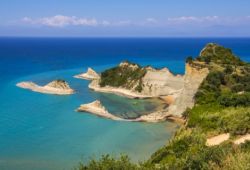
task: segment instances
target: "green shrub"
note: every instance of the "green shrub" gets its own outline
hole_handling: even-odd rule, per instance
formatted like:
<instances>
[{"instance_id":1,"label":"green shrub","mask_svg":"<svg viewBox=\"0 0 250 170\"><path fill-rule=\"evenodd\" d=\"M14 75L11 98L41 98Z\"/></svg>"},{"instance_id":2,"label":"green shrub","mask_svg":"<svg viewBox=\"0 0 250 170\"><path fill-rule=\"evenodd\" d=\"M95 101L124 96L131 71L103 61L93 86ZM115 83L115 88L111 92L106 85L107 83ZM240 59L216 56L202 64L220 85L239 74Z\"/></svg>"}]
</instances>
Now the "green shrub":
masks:
<instances>
[{"instance_id":1,"label":"green shrub","mask_svg":"<svg viewBox=\"0 0 250 170\"><path fill-rule=\"evenodd\" d=\"M131 163L130 158L129 160L128 156L122 155L117 159L113 158L109 155L103 155L99 160L95 160L93 159L87 164L80 163L76 169L79 170L138 170L139 168L140 167L136 164Z\"/></svg>"},{"instance_id":2,"label":"green shrub","mask_svg":"<svg viewBox=\"0 0 250 170\"><path fill-rule=\"evenodd\" d=\"M236 94L238 93L227 93L229 94L225 94L221 95L218 99L218 102L222 105L228 107L232 106L235 107L239 106L248 107L250 106L250 93Z\"/></svg>"}]
</instances>

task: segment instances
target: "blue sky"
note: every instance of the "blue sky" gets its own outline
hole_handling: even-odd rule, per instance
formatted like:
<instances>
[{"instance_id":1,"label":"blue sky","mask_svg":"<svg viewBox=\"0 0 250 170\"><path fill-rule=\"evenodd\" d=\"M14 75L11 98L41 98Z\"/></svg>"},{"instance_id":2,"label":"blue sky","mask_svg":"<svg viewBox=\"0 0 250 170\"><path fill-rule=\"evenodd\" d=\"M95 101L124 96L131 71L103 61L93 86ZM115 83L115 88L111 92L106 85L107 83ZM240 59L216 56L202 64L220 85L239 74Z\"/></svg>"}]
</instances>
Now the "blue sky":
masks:
<instances>
[{"instance_id":1,"label":"blue sky","mask_svg":"<svg viewBox=\"0 0 250 170\"><path fill-rule=\"evenodd\" d=\"M250 37L250 0L155 0L0 0L0 36L46 36L101 37L212 37Z\"/></svg>"}]
</instances>

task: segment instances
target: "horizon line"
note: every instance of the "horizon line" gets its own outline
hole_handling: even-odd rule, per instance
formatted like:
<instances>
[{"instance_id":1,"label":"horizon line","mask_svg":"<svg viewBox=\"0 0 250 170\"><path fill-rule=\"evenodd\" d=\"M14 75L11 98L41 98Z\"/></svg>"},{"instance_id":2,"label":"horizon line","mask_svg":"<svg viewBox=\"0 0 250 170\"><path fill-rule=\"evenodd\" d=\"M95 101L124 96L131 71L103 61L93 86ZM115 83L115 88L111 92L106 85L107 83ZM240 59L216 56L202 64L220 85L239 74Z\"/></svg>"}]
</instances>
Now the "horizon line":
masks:
<instances>
[{"instance_id":1,"label":"horizon line","mask_svg":"<svg viewBox=\"0 0 250 170\"><path fill-rule=\"evenodd\" d=\"M108 38L117 39L128 39L133 38L144 39L156 39L154 38L161 39L159 38L166 39L182 39L186 38L201 39L218 38L223 38L227 39L230 38L234 38L249 39L250 37L250 36L4 36L0 35L0 38L75 38L98 39L104 39Z\"/></svg>"}]
</instances>

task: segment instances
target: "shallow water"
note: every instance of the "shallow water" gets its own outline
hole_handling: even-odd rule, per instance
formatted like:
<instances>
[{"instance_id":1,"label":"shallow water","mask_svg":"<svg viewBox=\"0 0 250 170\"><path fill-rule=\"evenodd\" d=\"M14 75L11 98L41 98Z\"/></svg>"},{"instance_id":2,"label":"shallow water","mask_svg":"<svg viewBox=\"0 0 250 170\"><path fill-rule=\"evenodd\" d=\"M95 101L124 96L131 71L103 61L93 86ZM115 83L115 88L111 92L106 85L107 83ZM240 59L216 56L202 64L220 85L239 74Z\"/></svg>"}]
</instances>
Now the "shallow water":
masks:
<instances>
[{"instance_id":1,"label":"shallow water","mask_svg":"<svg viewBox=\"0 0 250 170\"><path fill-rule=\"evenodd\" d=\"M74 111L80 104L87 103L100 99L109 110L121 116L128 116L132 117L157 108L161 103L158 101L148 101L138 100L136 105L133 104L134 100L110 94L97 93L88 89L88 81L73 78L73 76L81 71L80 69L72 70L49 72L23 77L8 84L3 91L3 99L1 94L0 100L5 102L0 105L5 114L2 114L0 135L1 139L0 147L1 149L0 158L1 160L0 167L9 169L11 167L21 169L57 169L74 167L81 158L84 162L90 157L94 156L98 157L102 154L109 153L115 155L122 153L128 154L134 161L147 159L150 154L165 143L176 130L177 125L169 122L153 124L145 123L140 123L118 122L102 118L86 113L79 113ZM21 81L29 81L31 80L43 85L58 77L66 80L78 93L68 96L46 95L15 87L15 83Z\"/></svg>"}]
</instances>

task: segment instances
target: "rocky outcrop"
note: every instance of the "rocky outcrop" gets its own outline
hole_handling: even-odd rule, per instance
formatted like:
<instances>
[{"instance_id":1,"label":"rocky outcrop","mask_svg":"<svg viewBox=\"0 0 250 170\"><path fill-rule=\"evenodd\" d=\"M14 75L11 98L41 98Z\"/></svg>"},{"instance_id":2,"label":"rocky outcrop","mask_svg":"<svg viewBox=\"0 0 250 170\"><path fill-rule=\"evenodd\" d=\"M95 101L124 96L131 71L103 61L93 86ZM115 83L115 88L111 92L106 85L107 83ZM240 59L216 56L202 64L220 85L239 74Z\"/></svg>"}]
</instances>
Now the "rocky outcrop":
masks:
<instances>
[{"instance_id":1,"label":"rocky outcrop","mask_svg":"<svg viewBox=\"0 0 250 170\"><path fill-rule=\"evenodd\" d=\"M86 73L84 73L74 76L76 78L90 80L95 80L100 78L99 74L96 73L92 68L88 68L88 69Z\"/></svg>"},{"instance_id":2,"label":"rocky outcrop","mask_svg":"<svg viewBox=\"0 0 250 170\"><path fill-rule=\"evenodd\" d=\"M40 86L32 82L21 82L17 84L18 87L31 90L32 91L42 93L50 94L65 95L73 94L74 92L74 90L70 88L70 87L66 81L62 80L57 80L53 81L44 86Z\"/></svg>"},{"instance_id":3,"label":"rocky outcrop","mask_svg":"<svg viewBox=\"0 0 250 170\"><path fill-rule=\"evenodd\" d=\"M187 108L192 108L194 105L194 97L200 85L207 76L209 72L208 68L195 68L188 64L186 64L186 69L184 77L184 81L183 86L180 92L177 96L174 102L170 105L169 110L168 112L174 115L178 115L181 116L181 115L186 109Z\"/></svg>"},{"instance_id":4,"label":"rocky outcrop","mask_svg":"<svg viewBox=\"0 0 250 170\"><path fill-rule=\"evenodd\" d=\"M80 106L77 110L79 112L86 112L94 114L98 116L114 120L123 120L123 119L116 116L108 112L104 106L102 106L101 102L98 100L97 100L93 102L88 104L84 104Z\"/></svg>"}]
</instances>

